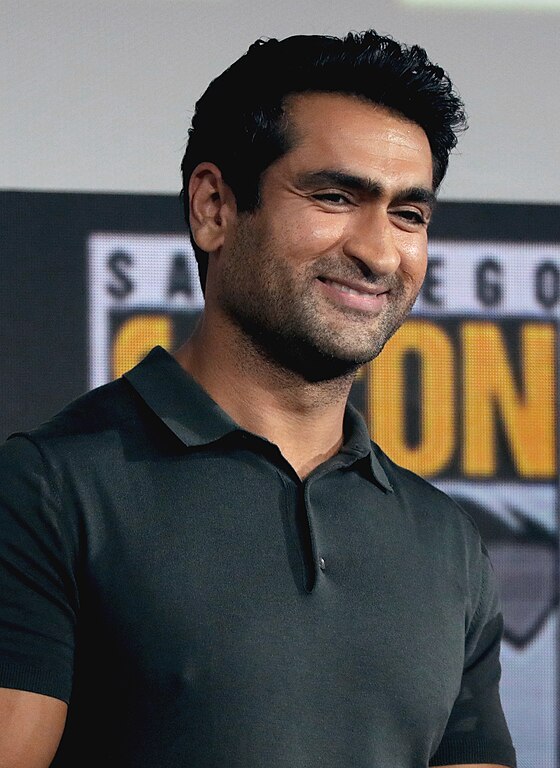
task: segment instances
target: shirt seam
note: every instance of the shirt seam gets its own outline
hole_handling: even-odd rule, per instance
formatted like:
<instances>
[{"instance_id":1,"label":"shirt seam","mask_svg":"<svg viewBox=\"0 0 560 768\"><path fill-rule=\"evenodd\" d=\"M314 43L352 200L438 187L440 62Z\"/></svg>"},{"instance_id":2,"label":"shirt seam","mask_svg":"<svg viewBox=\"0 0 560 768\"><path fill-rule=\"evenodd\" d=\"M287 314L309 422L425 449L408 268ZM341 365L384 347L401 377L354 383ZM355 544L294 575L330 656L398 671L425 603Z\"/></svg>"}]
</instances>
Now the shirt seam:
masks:
<instances>
[{"instance_id":1,"label":"shirt seam","mask_svg":"<svg viewBox=\"0 0 560 768\"><path fill-rule=\"evenodd\" d=\"M287 517L291 512L288 501L289 488L288 484L280 471L276 469L277 476L279 476L284 488L284 507ZM299 561L300 562L302 578L302 584L305 589L306 573L306 564L304 555L301 549L301 545L298 543L297 549Z\"/></svg>"},{"instance_id":2,"label":"shirt seam","mask_svg":"<svg viewBox=\"0 0 560 768\"><path fill-rule=\"evenodd\" d=\"M480 590L476 609L471 619L465 638L465 645L467 645L479 622L487 592L488 580L486 569L482 569Z\"/></svg>"},{"instance_id":3,"label":"shirt seam","mask_svg":"<svg viewBox=\"0 0 560 768\"><path fill-rule=\"evenodd\" d=\"M25 440L35 448L40 457L44 470L44 480L47 484L53 496L53 506L56 512L51 518L52 525L56 528L57 533L70 555L74 568L79 556L75 551L74 544L71 537L62 522L64 516L60 513L64 508L62 494L60 487L60 482L51 461L48 458L45 449L40 442L28 433L24 432L17 432L10 435L9 438L19 437ZM42 508L44 508L45 499L42 490L40 498ZM80 607L77 604L76 610ZM64 555L64 551L60 554Z\"/></svg>"}]
</instances>

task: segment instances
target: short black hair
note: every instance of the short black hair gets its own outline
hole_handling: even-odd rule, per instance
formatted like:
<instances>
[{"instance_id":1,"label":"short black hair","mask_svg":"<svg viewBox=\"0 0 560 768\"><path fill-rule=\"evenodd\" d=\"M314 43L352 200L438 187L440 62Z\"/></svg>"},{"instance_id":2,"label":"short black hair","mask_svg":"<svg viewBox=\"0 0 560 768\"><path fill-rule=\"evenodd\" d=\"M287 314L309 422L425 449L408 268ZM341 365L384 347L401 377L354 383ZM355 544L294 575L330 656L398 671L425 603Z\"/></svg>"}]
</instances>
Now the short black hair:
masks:
<instances>
[{"instance_id":1,"label":"short black hair","mask_svg":"<svg viewBox=\"0 0 560 768\"><path fill-rule=\"evenodd\" d=\"M186 221L189 226L188 182L195 167L201 162L211 162L220 168L223 178L234 194L239 212L251 212L259 206L261 176L268 166L290 149L284 111L285 101L289 95L308 92L340 93L359 96L408 118L425 130L432 152L434 191L439 187L447 169L450 151L456 146L458 133L467 127L464 106L445 71L429 60L424 49L416 45L408 46L369 30L359 33L351 32L342 38L319 35L298 35L282 39L259 39L250 46L246 53L213 80L197 102L181 167ZM191 236L203 289L205 285L208 255L197 246Z\"/></svg>"}]
</instances>

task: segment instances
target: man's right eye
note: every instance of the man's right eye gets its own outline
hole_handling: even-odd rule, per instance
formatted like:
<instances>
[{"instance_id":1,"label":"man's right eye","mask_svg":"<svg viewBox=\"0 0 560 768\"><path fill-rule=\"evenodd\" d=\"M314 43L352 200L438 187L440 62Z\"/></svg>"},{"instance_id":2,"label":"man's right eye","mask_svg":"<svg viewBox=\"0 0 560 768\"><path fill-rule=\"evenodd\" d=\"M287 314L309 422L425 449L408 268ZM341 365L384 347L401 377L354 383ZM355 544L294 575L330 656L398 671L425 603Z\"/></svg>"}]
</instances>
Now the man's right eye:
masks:
<instances>
[{"instance_id":1,"label":"man's right eye","mask_svg":"<svg viewBox=\"0 0 560 768\"><path fill-rule=\"evenodd\" d=\"M321 201L340 205L344 205L351 204L351 199L342 193L338 192L322 192L320 193L315 193L313 196L314 199Z\"/></svg>"}]
</instances>

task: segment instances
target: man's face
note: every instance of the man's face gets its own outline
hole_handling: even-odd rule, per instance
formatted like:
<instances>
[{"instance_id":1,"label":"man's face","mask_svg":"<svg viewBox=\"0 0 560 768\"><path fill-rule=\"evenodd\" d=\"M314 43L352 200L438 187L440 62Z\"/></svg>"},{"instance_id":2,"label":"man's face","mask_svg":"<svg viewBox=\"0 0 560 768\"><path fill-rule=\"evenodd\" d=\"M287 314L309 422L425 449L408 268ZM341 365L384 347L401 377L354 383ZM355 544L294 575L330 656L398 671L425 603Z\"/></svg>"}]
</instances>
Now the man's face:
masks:
<instances>
[{"instance_id":1,"label":"man's face","mask_svg":"<svg viewBox=\"0 0 560 768\"><path fill-rule=\"evenodd\" d=\"M312 379L330 378L341 375L374 358L410 311L424 278L427 258L427 227L433 203L432 184L432 156L427 137L419 126L386 110L349 95L316 93L289 97L287 111L291 149L267 169L262 178L260 207L252 214L239 214L218 256L216 294L221 310L270 358Z\"/></svg>"}]
</instances>

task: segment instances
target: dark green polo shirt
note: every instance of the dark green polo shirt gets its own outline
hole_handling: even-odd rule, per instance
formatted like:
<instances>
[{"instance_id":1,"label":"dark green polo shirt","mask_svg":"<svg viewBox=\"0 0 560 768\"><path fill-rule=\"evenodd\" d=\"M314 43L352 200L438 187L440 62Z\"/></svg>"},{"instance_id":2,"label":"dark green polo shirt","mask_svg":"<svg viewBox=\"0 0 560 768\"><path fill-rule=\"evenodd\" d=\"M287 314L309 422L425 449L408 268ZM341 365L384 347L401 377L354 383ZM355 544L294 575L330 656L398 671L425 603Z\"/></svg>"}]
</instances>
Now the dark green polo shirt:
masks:
<instances>
[{"instance_id":1,"label":"dark green polo shirt","mask_svg":"<svg viewBox=\"0 0 560 768\"><path fill-rule=\"evenodd\" d=\"M516 760L498 696L501 622L491 567L472 520L440 491L391 462L369 439L364 422L353 408L346 409L344 449L301 482L275 445L240 428L159 347L122 379L88 393L38 430L10 438L0 451L0 685L38 692L70 701L67 727L54 766L142 768L418 768L431 764L487 762L514 766Z\"/></svg>"}]
</instances>

